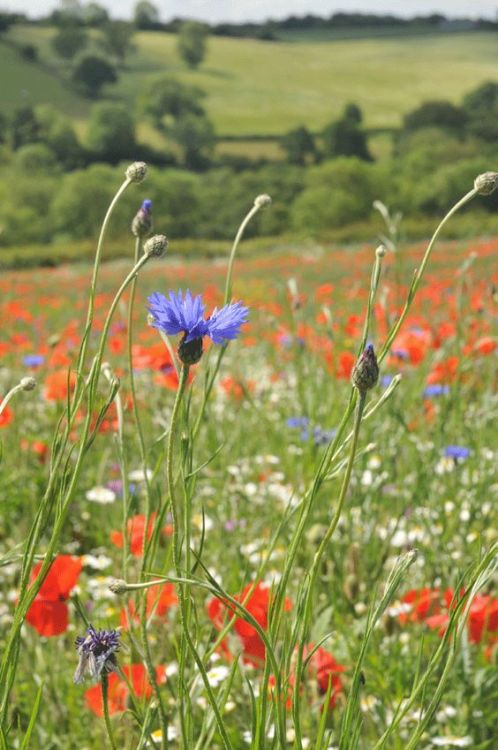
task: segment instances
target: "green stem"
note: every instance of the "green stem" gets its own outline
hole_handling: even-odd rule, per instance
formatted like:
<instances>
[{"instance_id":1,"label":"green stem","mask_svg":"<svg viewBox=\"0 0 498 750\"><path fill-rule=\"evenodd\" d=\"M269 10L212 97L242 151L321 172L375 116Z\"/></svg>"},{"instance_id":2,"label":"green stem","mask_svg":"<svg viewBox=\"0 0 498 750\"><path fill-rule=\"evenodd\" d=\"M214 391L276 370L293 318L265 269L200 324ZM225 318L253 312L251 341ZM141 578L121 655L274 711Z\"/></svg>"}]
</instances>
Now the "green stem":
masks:
<instances>
[{"instance_id":1,"label":"green stem","mask_svg":"<svg viewBox=\"0 0 498 750\"><path fill-rule=\"evenodd\" d=\"M302 747L300 740L299 693L299 686L301 681L303 665L304 641L304 635L309 623L311 615L311 604L314 585L320 564L326 549L336 529L340 519L349 486L357 448L360 429L366 398L366 392L358 391L358 397L352 438L348 461L334 515L321 542L315 555L309 575L309 581L305 595L304 617L302 622L303 636L300 640L296 668L296 687L294 691L293 711L298 747Z\"/></svg>"},{"instance_id":2,"label":"green stem","mask_svg":"<svg viewBox=\"0 0 498 750\"><path fill-rule=\"evenodd\" d=\"M108 698L108 674L104 671L101 676L102 695L103 707L103 712L106 729L108 736L110 745L113 750L117 750L117 746L114 739L110 717L109 713Z\"/></svg>"}]
</instances>

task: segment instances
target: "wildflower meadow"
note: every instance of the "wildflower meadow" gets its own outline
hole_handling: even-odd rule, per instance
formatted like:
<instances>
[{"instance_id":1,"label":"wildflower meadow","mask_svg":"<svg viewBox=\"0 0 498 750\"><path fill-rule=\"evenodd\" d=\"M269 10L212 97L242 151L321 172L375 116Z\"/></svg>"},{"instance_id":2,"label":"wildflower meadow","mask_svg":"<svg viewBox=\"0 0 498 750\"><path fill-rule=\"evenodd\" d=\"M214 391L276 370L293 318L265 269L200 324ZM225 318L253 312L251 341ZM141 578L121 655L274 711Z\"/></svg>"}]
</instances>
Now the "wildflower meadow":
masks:
<instances>
[{"instance_id":1,"label":"wildflower meadow","mask_svg":"<svg viewBox=\"0 0 498 750\"><path fill-rule=\"evenodd\" d=\"M247 196L247 214L217 261L175 259L175 242L147 194L147 166L131 163L109 206L98 207L103 218L93 264L6 272L0 277L0 439L1 443L0 590L0 749L225 750L364 750L467 747L482 750L498 749L498 692L497 367L497 240L447 241L444 230L454 214L474 200L485 202L498 185L498 173L481 174L443 219L429 242L411 246L399 241L399 219L377 202L386 226L378 245L335 247L305 244L299 252L265 248L237 257L247 227L256 215L273 211L270 195ZM129 216L129 259L106 263L106 244L116 229L114 211L125 192L136 200L136 214Z\"/></svg>"}]
</instances>

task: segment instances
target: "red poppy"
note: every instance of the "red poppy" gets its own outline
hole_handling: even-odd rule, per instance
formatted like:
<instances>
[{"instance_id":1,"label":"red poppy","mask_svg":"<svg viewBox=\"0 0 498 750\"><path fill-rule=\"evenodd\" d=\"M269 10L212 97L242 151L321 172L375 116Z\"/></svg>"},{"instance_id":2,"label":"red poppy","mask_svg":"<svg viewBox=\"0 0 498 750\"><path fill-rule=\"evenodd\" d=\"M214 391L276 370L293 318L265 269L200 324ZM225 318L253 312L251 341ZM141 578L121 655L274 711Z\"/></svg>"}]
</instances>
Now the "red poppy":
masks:
<instances>
[{"instance_id":1,"label":"red poppy","mask_svg":"<svg viewBox=\"0 0 498 750\"><path fill-rule=\"evenodd\" d=\"M242 644L244 661L258 667L263 664L265 659L265 646L255 627L240 617L235 617L234 630ZM268 614L270 603L270 592L269 588L259 583L255 586L251 584L245 587L241 594L234 597L237 601L241 602L248 611L256 620L262 629L266 629L268 622ZM208 604L208 614L216 628L220 630L223 628L226 609L230 610L229 619L233 618L235 614L231 605L218 598L212 598ZM284 606L285 610L290 610L292 606L290 600L286 598ZM223 644L223 650L228 654L226 644Z\"/></svg>"},{"instance_id":2,"label":"red poppy","mask_svg":"<svg viewBox=\"0 0 498 750\"><path fill-rule=\"evenodd\" d=\"M143 551L145 532L145 515L138 514L127 520L127 537L129 540L130 550L133 556L140 557ZM119 548L123 548L124 544L124 538L122 532L116 531L111 531L110 538L112 543ZM153 512L150 517L147 530L147 541L151 538L157 513ZM170 536L172 532L171 525L165 525L162 530L162 535Z\"/></svg>"},{"instance_id":3,"label":"red poppy","mask_svg":"<svg viewBox=\"0 0 498 750\"><path fill-rule=\"evenodd\" d=\"M148 618L152 613L159 618L164 618L170 609L178 604L178 600L173 583L167 583L151 587L147 590L146 599L146 614ZM126 608L122 609L120 615L121 626L126 629L129 625L130 621L138 622L138 616L133 601L130 599Z\"/></svg>"},{"instance_id":4,"label":"red poppy","mask_svg":"<svg viewBox=\"0 0 498 750\"><path fill-rule=\"evenodd\" d=\"M53 401L66 400L69 392L73 391L75 387L77 378L75 372L73 371L68 372L64 370L62 370L46 375L45 382L44 396L46 400Z\"/></svg>"},{"instance_id":5,"label":"red poppy","mask_svg":"<svg viewBox=\"0 0 498 750\"><path fill-rule=\"evenodd\" d=\"M127 707L127 701L129 690L127 682L114 672L108 676L108 701L109 713L113 714L125 711ZM141 664L133 664L130 666L126 665L121 669L130 682L133 692L136 697L148 700L152 694L152 690L145 667ZM98 716L103 717L102 687L99 683L88 689L85 693L85 700L88 707ZM157 666L156 671L156 678L158 683L165 682L165 670L164 666Z\"/></svg>"},{"instance_id":6,"label":"red poppy","mask_svg":"<svg viewBox=\"0 0 498 750\"><path fill-rule=\"evenodd\" d=\"M440 610L440 594L439 589L424 588L419 590L413 589L407 592L401 600L403 604L407 605L408 612L404 612L399 615L399 622L403 625L409 622L420 622L426 620L427 616L437 614Z\"/></svg>"},{"instance_id":7,"label":"red poppy","mask_svg":"<svg viewBox=\"0 0 498 750\"><path fill-rule=\"evenodd\" d=\"M68 608L66 602L79 577L83 565L81 559L65 555L60 555L54 560L44 581L36 597L28 611L26 617L27 622L31 625L43 636L54 636L64 633L68 626ZM31 581L34 581L42 565L41 561L34 566L31 576Z\"/></svg>"},{"instance_id":8,"label":"red poppy","mask_svg":"<svg viewBox=\"0 0 498 750\"><path fill-rule=\"evenodd\" d=\"M13 414L11 410L8 406L6 406L0 415L0 428L4 427L10 424L13 418ZM0 403L2 399L0 397Z\"/></svg>"},{"instance_id":9,"label":"red poppy","mask_svg":"<svg viewBox=\"0 0 498 750\"><path fill-rule=\"evenodd\" d=\"M322 647L318 647L311 658L308 665L308 671L316 680L319 692L325 696L331 684L329 707L331 710L336 704L337 695L342 691L342 683L339 674L345 671L345 667L337 663L331 653L327 651ZM309 644L304 650L304 659L313 649L313 644Z\"/></svg>"}]
</instances>

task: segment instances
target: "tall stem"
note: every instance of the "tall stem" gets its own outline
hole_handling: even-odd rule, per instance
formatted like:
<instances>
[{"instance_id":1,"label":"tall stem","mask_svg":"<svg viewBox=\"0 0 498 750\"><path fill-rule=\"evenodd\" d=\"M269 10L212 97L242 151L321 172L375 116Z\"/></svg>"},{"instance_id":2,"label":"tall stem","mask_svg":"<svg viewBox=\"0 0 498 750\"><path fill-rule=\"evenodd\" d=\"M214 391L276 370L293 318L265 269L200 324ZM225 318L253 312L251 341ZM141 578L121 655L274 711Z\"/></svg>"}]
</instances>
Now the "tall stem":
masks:
<instances>
[{"instance_id":1,"label":"tall stem","mask_svg":"<svg viewBox=\"0 0 498 750\"><path fill-rule=\"evenodd\" d=\"M117 746L115 742L110 718L108 700L108 674L104 671L101 676L102 697L103 705L103 712L106 729L108 736L110 745L113 750L117 750Z\"/></svg>"}]
</instances>

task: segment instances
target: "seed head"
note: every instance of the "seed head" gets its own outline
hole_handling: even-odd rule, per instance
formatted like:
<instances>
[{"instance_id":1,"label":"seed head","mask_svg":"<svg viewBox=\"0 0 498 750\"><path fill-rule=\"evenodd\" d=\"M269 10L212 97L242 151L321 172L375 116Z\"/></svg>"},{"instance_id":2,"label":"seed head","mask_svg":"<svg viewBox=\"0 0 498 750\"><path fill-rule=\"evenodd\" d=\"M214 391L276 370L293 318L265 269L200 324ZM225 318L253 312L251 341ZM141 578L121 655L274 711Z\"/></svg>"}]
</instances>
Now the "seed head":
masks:
<instances>
[{"instance_id":1,"label":"seed head","mask_svg":"<svg viewBox=\"0 0 498 750\"><path fill-rule=\"evenodd\" d=\"M35 379L33 377L27 376L25 377L24 377L20 380L20 384L22 388L22 390L26 391L30 391L36 388L37 383Z\"/></svg>"},{"instance_id":2,"label":"seed head","mask_svg":"<svg viewBox=\"0 0 498 750\"><path fill-rule=\"evenodd\" d=\"M155 235L144 244L144 253L149 256L160 257L165 254L168 246L168 241L165 235Z\"/></svg>"},{"instance_id":3,"label":"seed head","mask_svg":"<svg viewBox=\"0 0 498 750\"><path fill-rule=\"evenodd\" d=\"M137 183L141 183L145 179L147 172L147 166L145 162L137 161L128 166L125 173L127 178L132 182Z\"/></svg>"},{"instance_id":4,"label":"seed head","mask_svg":"<svg viewBox=\"0 0 498 750\"><path fill-rule=\"evenodd\" d=\"M364 394L369 390L374 387L377 382L379 374L379 368L373 346L369 344L360 356L353 369L351 377L352 384L357 388L360 394Z\"/></svg>"},{"instance_id":5,"label":"seed head","mask_svg":"<svg viewBox=\"0 0 498 750\"><path fill-rule=\"evenodd\" d=\"M485 173L484 173L477 176L474 182L474 187L478 194L483 195L491 195L498 186L498 173L490 171Z\"/></svg>"},{"instance_id":6,"label":"seed head","mask_svg":"<svg viewBox=\"0 0 498 750\"><path fill-rule=\"evenodd\" d=\"M121 595L127 591L128 589L126 581L119 579L112 579L109 584L110 591L118 595Z\"/></svg>"},{"instance_id":7,"label":"seed head","mask_svg":"<svg viewBox=\"0 0 498 750\"><path fill-rule=\"evenodd\" d=\"M258 208L264 208L270 206L272 201L271 197L267 194L261 194L256 197L254 201L254 205Z\"/></svg>"}]
</instances>

